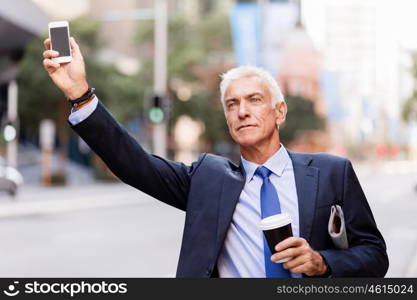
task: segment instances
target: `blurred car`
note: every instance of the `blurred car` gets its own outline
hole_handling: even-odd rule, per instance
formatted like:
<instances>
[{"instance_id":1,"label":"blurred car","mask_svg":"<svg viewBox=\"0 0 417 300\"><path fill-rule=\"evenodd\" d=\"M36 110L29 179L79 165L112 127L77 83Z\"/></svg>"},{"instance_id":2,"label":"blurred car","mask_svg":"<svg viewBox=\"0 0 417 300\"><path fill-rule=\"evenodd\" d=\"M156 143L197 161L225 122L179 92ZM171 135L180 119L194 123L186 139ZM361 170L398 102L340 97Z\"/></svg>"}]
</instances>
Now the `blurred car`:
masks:
<instances>
[{"instance_id":1,"label":"blurred car","mask_svg":"<svg viewBox=\"0 0 417 300\"><path fill-rule=\"evenodd\" d=\"M19 187L23 184L23 177L18 170L12 167L6 165L6 164L5 160L1 157L0 158L0 191L8 192L7 193L12 196L15 196Z\"/></svg>"}]
</instances>

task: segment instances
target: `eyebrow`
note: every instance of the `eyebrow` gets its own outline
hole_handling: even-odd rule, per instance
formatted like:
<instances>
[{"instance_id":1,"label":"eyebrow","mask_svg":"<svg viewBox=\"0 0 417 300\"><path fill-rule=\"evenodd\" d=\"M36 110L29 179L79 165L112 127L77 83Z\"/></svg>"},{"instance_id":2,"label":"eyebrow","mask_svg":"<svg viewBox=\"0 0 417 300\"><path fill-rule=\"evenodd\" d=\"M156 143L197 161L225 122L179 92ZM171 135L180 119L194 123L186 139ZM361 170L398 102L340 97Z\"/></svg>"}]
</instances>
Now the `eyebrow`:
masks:
<instances>
[{"instance_id":1,"label":"eyebrow","mask_svg":"<svg viewBox=\"0 0 417 300\"><path fill-rule=\"evenodd\" d=\"M263 97L263 94L259 92L255 92L250 94L244 97L246 98L250 98L254 96L258 96L256 95Z\"/></svg>"},{"instance_id":2,"label":"eyebrow","mask_svg":"<svg viewBox=\"0 0 417 300\"><path fill-rule=\"evenodd\" d=\"M263 97L264 95L260 92L255 92L244 96L244 98L250 98L254 96L258 96L256 95ZM225 103L232 101L238 100L237 99L236 97L232 97L230 98L225 99Z\"/></svg>"}]
</instances>

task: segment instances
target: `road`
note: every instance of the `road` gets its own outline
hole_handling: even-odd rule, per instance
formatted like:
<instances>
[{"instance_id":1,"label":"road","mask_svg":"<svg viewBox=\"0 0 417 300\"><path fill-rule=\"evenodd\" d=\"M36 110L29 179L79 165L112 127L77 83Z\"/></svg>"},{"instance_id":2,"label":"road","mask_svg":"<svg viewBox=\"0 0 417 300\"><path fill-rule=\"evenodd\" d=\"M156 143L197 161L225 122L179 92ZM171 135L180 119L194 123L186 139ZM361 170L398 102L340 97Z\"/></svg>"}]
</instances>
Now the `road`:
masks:
<instances>
[{"instance_id":1,"label":"road","mask_svg":"<svg viewBox=\"0 0 417 300\"><path fill-rule=\"evenodd\" d=\"M0 198L0 277L174 277L176 269L184 221L184 213L159 202L144 194L120 183L112 184L89 184L47 189L31 185L25 186L16 202L4 197ZM414 190L417 180L417 165L399 162L376 165L358 165L357 173L374 214L377 223L386 240L390 262L390 266L387 277L417 277L417 194Z\"/></svg>"},{"instance_id":2,"label":"road","mask_svg":"<svg viewBox=\"0 0 417 300\"><path fill-rule=\"evenodd\" d=\"M0 220L0 239L2 243L0 250L0 277L150 277L171 277L175 276L184 219L184 213L159 202L142 193L122 184L112 184L108 185L92 185L80 187L44 189L31 187L21 193L19 201L23 203L18 208L12 203L2 203L13 217L4 216ZM34 199L32 197L42 198L47 200Z\"/></svg>"},{"instance_id":3,"label":"road","mask_svg":"<svg viewBox=\"0 0 417 300\"><path fill-rule=\"evenodd\" d=\"M417 277L417 193L416 189L417 183L417 162L412 162L404 161L402 162L389 162L382 164L362 166L358 168L358 176L369 202L378 226L386 241L388 254L390 261L390 266L386 277Z\"/></svg>"}]
</instances>

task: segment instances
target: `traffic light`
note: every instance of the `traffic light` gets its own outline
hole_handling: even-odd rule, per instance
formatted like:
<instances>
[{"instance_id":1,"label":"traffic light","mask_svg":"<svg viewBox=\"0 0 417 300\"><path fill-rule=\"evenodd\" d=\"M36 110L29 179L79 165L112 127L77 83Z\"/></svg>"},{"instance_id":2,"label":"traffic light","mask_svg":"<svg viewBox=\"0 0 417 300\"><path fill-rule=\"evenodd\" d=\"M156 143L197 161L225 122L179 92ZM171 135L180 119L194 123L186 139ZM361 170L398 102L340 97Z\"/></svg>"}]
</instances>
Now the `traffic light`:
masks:
<instances>
[{"instance_id":1,"label":"traffic light","mask_svg":"<svg viewBox=\"0 0 417 300\"><path fill-rule=\"evenodd\" d=\"M151 106L149 110L149 118L152 123L161 123L164 119L164 110L163 99L162 97L158 95L154 95L152 98L152 101Z\"/></svg>"},{"instance_id":2,"label":"traffic light","mask_svg":"<svg viewBox=\"0 0 417 300\"><path fill-rule=\"evenodd\" d=\"M10 122L8 122L5 126L3 130L3 136L6 142L10 142L14 140L17 136L16 126Z\"/></svg>"}]
</instances>

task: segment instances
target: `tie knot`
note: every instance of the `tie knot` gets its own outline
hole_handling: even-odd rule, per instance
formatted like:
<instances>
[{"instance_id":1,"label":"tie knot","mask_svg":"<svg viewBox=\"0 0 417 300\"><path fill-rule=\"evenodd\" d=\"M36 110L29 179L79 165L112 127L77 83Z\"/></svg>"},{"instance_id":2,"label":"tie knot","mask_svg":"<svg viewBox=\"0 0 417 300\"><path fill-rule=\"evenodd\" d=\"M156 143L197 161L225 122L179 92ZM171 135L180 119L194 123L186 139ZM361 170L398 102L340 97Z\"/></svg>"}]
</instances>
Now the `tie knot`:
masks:
<instances>
[{"instance_id":1,"label":"tie knot","mask_svg":"<svg viewBox=\"0 0 417 300\"><path fill-rule=\"evenodd\" d=\"M263 166L261 166L256 169L255 174L259 176L264 180L268 178L269 178L269 177L272 172L267 168Z\"/></svg>"}]
</instances>

